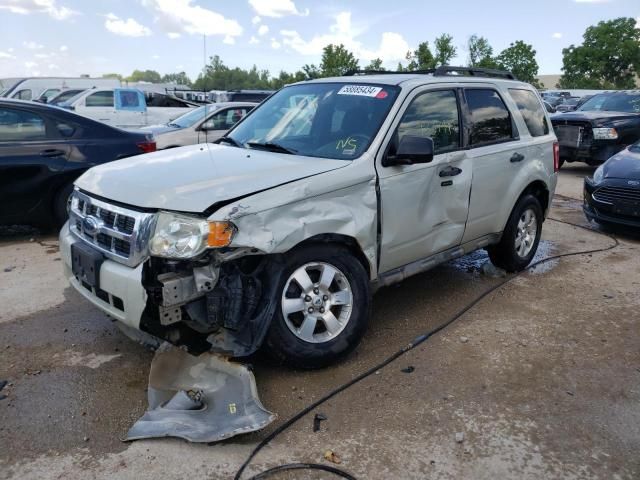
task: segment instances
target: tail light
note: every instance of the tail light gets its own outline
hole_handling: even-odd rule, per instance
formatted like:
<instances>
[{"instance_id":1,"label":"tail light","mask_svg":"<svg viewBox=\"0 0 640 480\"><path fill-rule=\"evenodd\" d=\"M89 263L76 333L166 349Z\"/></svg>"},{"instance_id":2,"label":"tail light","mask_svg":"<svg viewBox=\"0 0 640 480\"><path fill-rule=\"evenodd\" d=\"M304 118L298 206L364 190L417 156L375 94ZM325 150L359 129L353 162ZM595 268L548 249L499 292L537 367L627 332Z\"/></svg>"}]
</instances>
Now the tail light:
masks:
<instances>
[{"instance_id":1,"label":"tail light","mask_svg":"<svg viewBox=\"0 0 640 480\"><path fill-rule=\"evenodd\" d=\"M146 142L141 142L137 143L137 147L144 153L148 153L156 151L156 142L154 141L144 141Z\"/></svg>"},{"instance_id":2,"label":"tail light","mask_svg":"<svg viewBox=\"0 0 640 480\"><path fill-rule=\"evenodd\" d=\"M554 141L553 146L554 167L554 172L559 172L560 168L560 158L559 143Z\"/></svg>"}]
</instances>

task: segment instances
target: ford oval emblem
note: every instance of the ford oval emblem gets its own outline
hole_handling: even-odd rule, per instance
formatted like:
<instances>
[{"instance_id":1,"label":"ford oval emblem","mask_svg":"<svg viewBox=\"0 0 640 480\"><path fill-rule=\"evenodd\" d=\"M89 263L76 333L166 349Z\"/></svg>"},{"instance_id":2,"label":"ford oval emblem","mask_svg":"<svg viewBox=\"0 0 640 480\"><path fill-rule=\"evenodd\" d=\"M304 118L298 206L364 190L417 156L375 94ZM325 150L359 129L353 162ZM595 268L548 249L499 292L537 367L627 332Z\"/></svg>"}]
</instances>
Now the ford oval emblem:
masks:
<instances>
[{"instance_id":1,"label":"ford oval emblem","mask_svg":"<svg viewBox=\"0 0 640 480\"><path fill-rule=\"evenodd\" d=\"M99 231L102 221L97 218L92 216L88 216L83 220L82 224L84 232L90 235L95 235Z\"/></svg>"},{"instance_id":2,"label":"ford oval emblem","mask_svg":"<svg viewBox=\"0 0 640 480\"><path fill-rule=\"evenodd\" d=\"M632 180L628 180L628 185L633 186L640 186L640 181Z\"/></svg>"}]
</instances>

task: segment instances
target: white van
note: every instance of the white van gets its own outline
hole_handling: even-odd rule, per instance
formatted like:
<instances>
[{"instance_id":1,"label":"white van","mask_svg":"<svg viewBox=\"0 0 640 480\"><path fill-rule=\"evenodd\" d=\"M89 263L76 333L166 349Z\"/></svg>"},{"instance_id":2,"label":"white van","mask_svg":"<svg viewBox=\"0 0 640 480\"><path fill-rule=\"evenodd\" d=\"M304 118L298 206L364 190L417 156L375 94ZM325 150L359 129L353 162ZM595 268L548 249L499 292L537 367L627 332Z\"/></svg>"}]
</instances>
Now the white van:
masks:
<instances>
[{"instance_id":1,"label":"white van","mask_svg":"<svg viewBox=\"0 0 640 480\"><path fill-rule=\"evenodd\" d=\"M29 77L31 78L13 79L2 79L0 82L8 89L1 95L8 98L24 100L37 100L46 101L56 95L67 89L89 89L94 87L107 88L115 88L121 85L119 79L103 78L75 78L53 77ZM10 87L4 84L11 83Z\"/></svg>"},{"instance_id":2,"label":"white van","mask_svg":"<svg viewBox=\"0 0 640 480\"><path fill-rule=\"evenodd\" d=\"M172 106L156 106L148 105L144 93L138 89L126 88L98 88L96 89L88 89L66 101L59 104L60 107L71 109L76 113L112 126L123 128L138 128L151 125L165 124L191 110L195 105L170 96L171 102L161 102Z\"/></svg>"}]
</instances>

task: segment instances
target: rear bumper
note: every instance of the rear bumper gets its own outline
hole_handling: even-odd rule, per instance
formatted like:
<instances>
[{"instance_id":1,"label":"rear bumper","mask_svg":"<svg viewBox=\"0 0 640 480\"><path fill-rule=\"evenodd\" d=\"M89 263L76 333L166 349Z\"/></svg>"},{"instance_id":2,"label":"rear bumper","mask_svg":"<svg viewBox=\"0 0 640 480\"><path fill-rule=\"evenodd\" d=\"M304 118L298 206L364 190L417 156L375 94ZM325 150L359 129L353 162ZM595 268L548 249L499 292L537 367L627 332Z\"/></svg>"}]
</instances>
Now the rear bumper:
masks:
<instances>
[{"instance_id":1,"label":"rear bumper","mask_svg":"<svg viewBox=\"0 0 640 480\"><path fill-rule=\"evenodd\" d=\"M620 215L614 210L624 203L628 206L629 202L619 202L615 201L609 202L602 202L597 200L593 195L600 185L596 186L585 178L583 194L584 199L583 210L588 220L594 220L598 222L622 225L636 228L640 228L640 205L637 206L637 211L639 215Z\"/></svg>"},{"instance_id":2,"label":"rear bumper","mask_svg":"<svg viewBox=\"0 0 640 480\"><path fill-rule=\"evenodd\" d=\"M84 297L101 310L111 317L120 321L130 327L140 330L140 321L147 302L147 294L142 284L142 272L143 264L138 265L135 269L110 260L105 259L100 268L99 276L100 280L100 289L91 288L83 284L73 275L71 267L71 244L78 240L71 233L67 222L63 227L60 233L60 249L64 270L64 274L72 286Z\"/></svg>"}]
</instances>

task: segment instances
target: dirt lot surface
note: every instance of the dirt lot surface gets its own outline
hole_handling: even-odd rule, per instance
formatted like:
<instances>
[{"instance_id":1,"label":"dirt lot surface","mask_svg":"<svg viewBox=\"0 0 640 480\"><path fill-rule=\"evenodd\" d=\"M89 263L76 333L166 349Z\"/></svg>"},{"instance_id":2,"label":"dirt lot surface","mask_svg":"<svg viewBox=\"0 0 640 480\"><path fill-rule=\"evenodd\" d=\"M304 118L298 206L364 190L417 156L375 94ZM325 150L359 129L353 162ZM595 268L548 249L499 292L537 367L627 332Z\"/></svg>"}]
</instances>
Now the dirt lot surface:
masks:
<instances>
[{"instance_id":1,"label":"dirt lot surface","mask_svg":"<svg viewBox=\"0 0 640 480\"><path fill-rule=\"evenodd\" d=\"M304 418L259 455L248 473L289 461L323 462L323 452L330 448L342 458L341 466L360 479L507 479L640 479L640 240L619 232L620 246L608 252L564 259L521 276L487 298L453 325L371 377L331 400L318 410L328 417L319 433L312 433L312 415ZM0 377L9 382L0 401L0 478L40 479L101 478L136 479L231 478L252 447L274 426L329 390L360 373L415 337L443 322L472 299L500 280L479 271L487 256L481 251L410 279L397 286L379 291L375 298L374 314L367 336L355 353L340 365L315 372L297 372L267 365L254 358L256 376L262 402L280 417L268 430L214 445L195 445L172 439L123 443L120 439L146 408L146 386L151 354L122 335L112 323L67 286L62 276L56 238L50 236L4 237L0 243ZM612 242L608 237L549 220L544 225L541 256L609 246ZM587 225L579 206L583 178L591 169L570 166L563 169L551 217ZM273 478L336 478L306 473ZM412 374L400 371L413 365Z\"/></svg>"}]
</instances>

